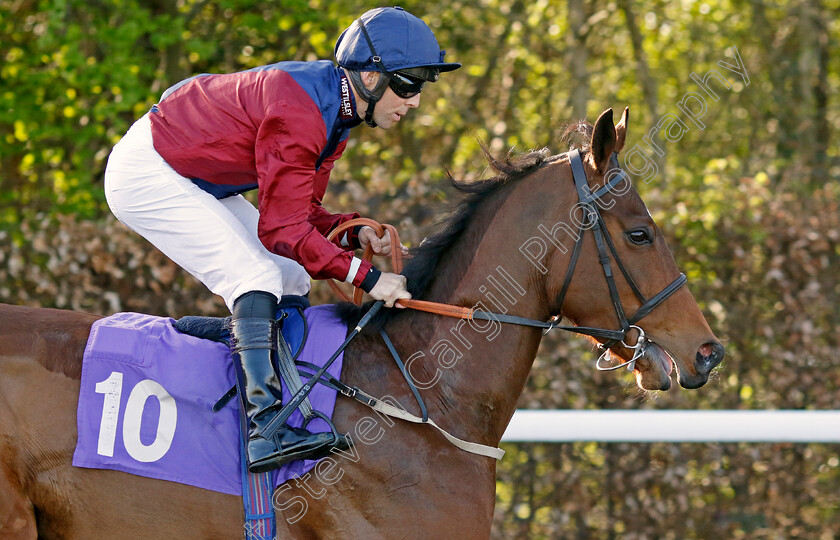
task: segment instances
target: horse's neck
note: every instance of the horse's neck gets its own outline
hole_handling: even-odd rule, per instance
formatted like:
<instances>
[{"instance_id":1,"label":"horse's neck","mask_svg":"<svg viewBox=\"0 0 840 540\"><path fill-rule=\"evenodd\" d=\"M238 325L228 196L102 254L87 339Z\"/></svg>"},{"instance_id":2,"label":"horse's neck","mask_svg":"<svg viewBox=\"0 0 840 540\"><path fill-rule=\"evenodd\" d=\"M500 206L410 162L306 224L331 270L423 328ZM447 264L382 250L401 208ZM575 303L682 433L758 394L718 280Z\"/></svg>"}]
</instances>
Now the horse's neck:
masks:
<instances>
[{"instance_id":1,"label":"horse's neck","mask_svg":"<svg viewBox=\"0 0 840 540\"><path fill-rule=\"evenodd\" d=\"M412 362L412 376L429 388L423 391L432 416L443 425L457 429L476 440L492 444L498 442L514 411L537 351L542 331L531 327L484 321L464 321L446 317L407 313L397 324L405 325L400 335L416 334L415 345L422 354L419 361ZM503 213L505 207L516 202L502 199L475 216L474 231L468 230L439 265L437 274L425 296L426 299L477 308L487 312L499 312L543 320L548 318L540 294L541 281L533 278L533 272L509 233L511 224L489 217Z\"/></svg>"}]
</instances>

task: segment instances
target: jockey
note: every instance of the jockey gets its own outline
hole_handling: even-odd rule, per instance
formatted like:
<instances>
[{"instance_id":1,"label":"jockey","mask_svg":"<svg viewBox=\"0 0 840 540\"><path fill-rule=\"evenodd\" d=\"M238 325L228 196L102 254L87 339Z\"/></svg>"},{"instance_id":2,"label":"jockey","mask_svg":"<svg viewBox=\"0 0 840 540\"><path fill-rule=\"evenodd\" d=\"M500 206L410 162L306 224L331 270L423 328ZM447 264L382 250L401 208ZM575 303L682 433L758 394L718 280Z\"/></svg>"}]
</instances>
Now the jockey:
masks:
<instances>
[{"instance_id":1,"label":"jockey","mask_svg":"<svg viewBox=\"0 0 840 540\"><path fill-rule=\"evenodd\" d=\"M460 68L460 64L443 62L444 54L427 24L400 8L378 8L366 12L341 34L334 49L338 67L330 61L281 62L233 74L201 74L170 87L155 106L132 126L110 155L105 174L106 199L115 216L224 299L231 312L231 341L238 388L248 434L247 455L251 472L267 471L293 460L326 456L334 437L287 426L268 441L260 433L281 408L282 387L272 364L272 354L278 355L274 340L280 338L275 317L279 299L284 295L307 295L311 279L337 279L354 284L391 308L398 299L410 298L404 276L380 271L351 252L369 245L381 256L390 253L389 237L379 239L370 227L358 227L331 242L325 237L331 230L359 214L330 214L321 204L334 163L343 153L350 130L362 122L388 130L419 104L423 84L436 81L440 73ZM258 209L240 194L258 188Z\"/></svg>"}]
</instances>

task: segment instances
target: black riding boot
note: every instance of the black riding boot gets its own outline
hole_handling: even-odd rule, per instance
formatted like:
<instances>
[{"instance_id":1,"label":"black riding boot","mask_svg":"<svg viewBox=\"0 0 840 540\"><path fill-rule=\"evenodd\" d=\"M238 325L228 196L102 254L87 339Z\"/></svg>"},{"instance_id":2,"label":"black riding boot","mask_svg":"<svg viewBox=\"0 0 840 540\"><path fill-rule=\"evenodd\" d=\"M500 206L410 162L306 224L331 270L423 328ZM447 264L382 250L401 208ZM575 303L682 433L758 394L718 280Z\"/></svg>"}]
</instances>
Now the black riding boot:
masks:
<instances>
[{"instance_id":1,"label":"black riding boot","mask_svg":"<svg viewBox=\"0 0 840 540\"><path fill-rule=\"evenodd\" d=\"M281 408L282 388L271 361L277 303L276 297L270 293L256 291L244 294L234 302L231 324L231 343L239 393L248 435L247 453L250 471L256 473L275 469L288 462L309 457L323 451L322 447L333 440L332 434L313 434L304 429L283 426L270 440L263 437L261 433L266 425Z\"/></svg>"}]
</instances>

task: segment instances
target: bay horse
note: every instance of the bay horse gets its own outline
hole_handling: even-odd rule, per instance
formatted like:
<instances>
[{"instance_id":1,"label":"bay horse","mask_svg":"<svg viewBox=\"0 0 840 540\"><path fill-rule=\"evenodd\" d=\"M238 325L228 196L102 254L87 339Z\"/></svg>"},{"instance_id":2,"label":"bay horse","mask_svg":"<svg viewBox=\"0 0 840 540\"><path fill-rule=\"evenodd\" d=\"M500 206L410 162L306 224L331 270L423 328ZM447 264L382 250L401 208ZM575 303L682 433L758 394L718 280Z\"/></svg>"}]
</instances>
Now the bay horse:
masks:
<instances>
[{"instance_id":1,"label":"bay horse","mask_svg":"<svg viewBox=\"0 0 840 540\"><path fill-rule=\"evenodd\" d=\"M244 536L242 503L238 497L109 470L91 470L70 466L76 440L76 414L83 349L96 316L72 311L0 306L0 537L10 540L59 539L230 539ZM469 193L444 230L419 247L405 271L416 298L493 310L541 321L558 314L575 325L615 329L617 308L602 273L603 255L594 236L581 228L579 254L572 250L574 227L565 228L580 202L568 154L550 157L538 151L517 162L495 163L501 170L497 178L460 186ZM355 448L325 459L312 473L278 487L273 496L280 538L487 539L490 533L495 500L495 460L455 449L435 430L377 415L353 400L338 399L334 416L336 427L354 437ZM427 404L429 416L459 438L496 447L512 417L544 331L533 327L453 319L407 310L391 310L381 320ZM635 190L630 185L624 192L607 193L598 203L616 256L633 279L616 274L613 287L621 308L631 313L643 306L632 288L651 298L670 286L674 289L640 322L650 342L632 366L638 386L644 389L669 389L673 364L683 388L698 388L725 355L687 287L673 287L680 275L661 233ZM365 332L346 348L342 380L378 396L389 395L410 411L418 407L377 333ZM581 162L591 191L604 187L608 171L614 172L626 138L627 110L616 127L610 109L598 117ZM633 352L629 345L613 344L612 353L627 362Z\"/></svg>"}]
</instances>

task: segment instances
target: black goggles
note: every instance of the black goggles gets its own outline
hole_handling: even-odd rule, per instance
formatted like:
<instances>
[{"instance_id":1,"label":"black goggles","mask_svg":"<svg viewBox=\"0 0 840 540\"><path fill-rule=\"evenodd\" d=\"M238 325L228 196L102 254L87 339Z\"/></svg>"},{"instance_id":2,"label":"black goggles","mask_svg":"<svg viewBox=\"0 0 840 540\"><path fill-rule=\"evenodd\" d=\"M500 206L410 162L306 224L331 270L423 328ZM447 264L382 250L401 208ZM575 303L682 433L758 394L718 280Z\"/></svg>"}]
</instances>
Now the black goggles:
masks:
<instances>
[{"instance_id":1,"label":"black goggles","mask_svg":"<svg viewBox=\"0 0 840 540\"><path fill-rule=\"evenodd\" d=\"M421 92L426 81L418 78L408 76L398 72L392 72L385 75L389 78L389 86L396 95L401 98L406 99L413 97Z\"/></svg>"}]
</instances>

